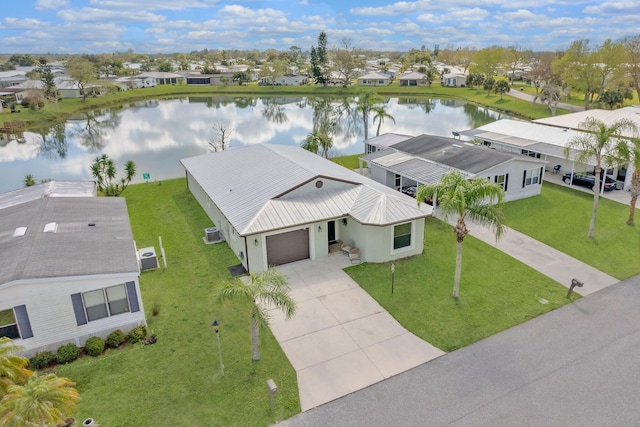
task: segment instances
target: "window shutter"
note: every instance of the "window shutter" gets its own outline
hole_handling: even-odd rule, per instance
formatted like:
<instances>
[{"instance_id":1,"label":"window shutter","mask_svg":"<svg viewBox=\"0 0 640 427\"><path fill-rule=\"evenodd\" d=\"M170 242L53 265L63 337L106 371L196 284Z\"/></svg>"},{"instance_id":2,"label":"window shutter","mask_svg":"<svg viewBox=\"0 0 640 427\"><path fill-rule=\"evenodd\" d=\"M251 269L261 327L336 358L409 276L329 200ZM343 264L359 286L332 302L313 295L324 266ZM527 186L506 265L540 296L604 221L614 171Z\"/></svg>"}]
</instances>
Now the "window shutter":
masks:
<instances>
[{"instance_id":1,"label":"window shutter","mask_svg":"<svg viewBox=\"0 0 640 427\"><path fill-rule=\"evenodd\" d=\"M506 192L508 187L508 183L509 175L508 172L505 176L504 191Z\"/></svg>"},{"instance_id":2,"label":"window shutter","mask_svg":"<svg viewBox=\"0 0 640 427\"><path fill-rule=\"evenodd\" d=\"M527 171L525 170L523 173L522 188L526 187L525 186L526 180L526 175Z\"/></svg>"},{"instance_id":3,"label":"window shutter","mask_svg":"<svg viewBox=\"0 0 640 427\"><path fill-rule=\"evenodd\" d=\"M20 333L22 339L32 338L33 334L29 319L25 305L22 305L14 307L14 311L16 319Z\"/></svg>"},{"instance_id":4,"label":"window shutter","mask_svg":"<svg viewBox=\"0 0 640 427\"><path fill-rule=\"evenodd\" d=\"M127 294L129 301L130 307L130 311L132 312L136 312L140 311L140 310L136 289L134 280L126 283Z\"/></svg>"},{"instance_id":5,"label":"window shutter","mask_svg":"<svg viewBox=\"0 0 640 427\"><path fill-rule=\"evenodd\" d=\"M79 326L87 324L87 319L85 311L81 293L77 293L71 295L72 302L77 324Z\"/></svg>"}]
</instances>

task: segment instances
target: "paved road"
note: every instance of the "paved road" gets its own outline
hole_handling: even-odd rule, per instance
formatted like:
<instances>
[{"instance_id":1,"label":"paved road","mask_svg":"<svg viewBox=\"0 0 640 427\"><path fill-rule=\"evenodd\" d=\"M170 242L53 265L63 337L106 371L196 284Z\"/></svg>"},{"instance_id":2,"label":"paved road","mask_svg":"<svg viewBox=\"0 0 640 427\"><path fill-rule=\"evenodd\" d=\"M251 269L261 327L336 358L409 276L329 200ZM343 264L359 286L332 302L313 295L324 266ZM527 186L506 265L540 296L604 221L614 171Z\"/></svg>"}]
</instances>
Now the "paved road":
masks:
<instances>
[{"instance_id":1,"label":"paved road","mask_svg":"<svg viewBox=\"0 0 640 427\"><path fill-rule=\"evenodd\" d=\"M508 95L527 101L533 102L535 97L529 94L513 89L511 89L508 94ZM558 103L557 108L565 109L571 111L571 112L584 111L584 107L563 103ZM537 102L540 103L542 102Z\"/></svg>"},{"instance_id":2,"label":"paved road","mask_svg":"<svg viewBox=\"0 0 640 427\"><path fill-rule=\"evenodd\" d=\"M640 275L578 301L377 384L366 389L301 414L278 424L286 426L580 426L623 426L640 425L640 308Z\"/></svg>"}]
</instances>

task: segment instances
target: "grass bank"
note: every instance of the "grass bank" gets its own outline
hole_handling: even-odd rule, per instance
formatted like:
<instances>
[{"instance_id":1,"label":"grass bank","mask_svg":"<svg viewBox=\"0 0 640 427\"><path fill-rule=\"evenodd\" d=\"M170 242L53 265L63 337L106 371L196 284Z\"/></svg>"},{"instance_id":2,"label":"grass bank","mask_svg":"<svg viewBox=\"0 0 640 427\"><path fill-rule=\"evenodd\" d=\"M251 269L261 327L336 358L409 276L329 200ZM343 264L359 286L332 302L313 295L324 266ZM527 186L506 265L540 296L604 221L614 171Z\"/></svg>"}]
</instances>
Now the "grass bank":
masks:
<instances>
[{"instance_id":1,"label":"grass bank","mask_svg":"<svg viewBox=\"0 0 640 427\"><path fill-rule=\"evenodd\" d=\"M130 185L125 192L133 231L138 247L155 246L159 253L158 236L162 237L169 267L143 273L140 280L142 296L149 329L158 335L158 344L142 347L137 345L116 351L111 350L97 358L85 357L69 365L57 366L58 373L75 381L81 397L76 416L77 421L91 416L102 426L265 426L300 412L296 375L274 337L268 330L262 333L261 360L256 363L251 361L249 305L240 302L220 303L217 298L217 292L225 282L236 279L230 276L227 267L239 263L226 244L205 245L202 239L205 227L211 226L210 221L187 189L185 179L164 181L161 185L149 184ZM210 325L215 318L221 323L220 336L225 375L221 376L214 330ZM273 378L279 388L275 398L275 412L271 413L265 380ZM154 317L151 313L154 306L160 313Z\"/></svg>"},{"instance_id":2,"label":"grass bank","mask_svg":"<svg viewBox=\"0 0 640 427\"><path fill-rule=\"evenodd\" d=\"M44 108L36 111L26 108L18 107L19 113L11 113L8 108L0 113L0 122L21 121L27 129L63 122L74 114L126 104L147 99L157 99L179 97L192 95L225 96L332 96L340 97L355 96L362 90L373 89L382 97L443 98L464 100L479 105L483 105L495 110L528 119L544 118L550 115L548 108L538 104L534 104L505 95L502 99L497 95L467 88L444 87L435 82L432 86L402 87L395 83L385 87L365 88L357 86L344 87L322 87L311 84L302 86L261 86L254 84L243 86L208 86L162 85L151 88L144 88L112 93L97 97L89 97L84 101L80 99L64 99L56 103L47 103Z\"/></svg>"}]
</instances>

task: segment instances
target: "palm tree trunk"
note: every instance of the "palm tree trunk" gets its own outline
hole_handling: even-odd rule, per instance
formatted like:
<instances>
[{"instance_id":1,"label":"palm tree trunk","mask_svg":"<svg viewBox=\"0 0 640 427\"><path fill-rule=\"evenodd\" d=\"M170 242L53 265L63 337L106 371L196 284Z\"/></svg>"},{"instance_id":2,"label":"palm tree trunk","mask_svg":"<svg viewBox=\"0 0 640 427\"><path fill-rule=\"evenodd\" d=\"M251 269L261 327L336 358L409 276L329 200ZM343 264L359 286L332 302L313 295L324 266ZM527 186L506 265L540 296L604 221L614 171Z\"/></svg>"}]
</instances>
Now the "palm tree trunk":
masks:
<instances>
[{"instance_id":1,"label":"palm tree trunk","mask_svg":"<svg viewBox=\"0 0 640 427\"><path fill-rule=\"evenodd\" d=\"M364 140L366 141L368 138L368 116L366 112L363 112L364 133Z\"/></svg>"},{"instance_id":2,"label":"palm tree trunk","mask_svg":"<svg viewBox=\"0 0 640 427\"><path fill-rule=\"evenodd\" d=\"M636 207L636 203L638 198L638 194L636 193L632 193L632 195L630 203L630 210L628 219L626 223L629 225L634 225L634 218Z\"/></svg>"},{"instance_id":3,"label":"palm tree trunk","mask_svg":"<svg viewBox=\"0 0 640 427\"><path fill-rule=\"evenodd\" d=\"M630 210L628 219L626 223L629 225L634 225L634 218L637 200L640 195L640 164L638 164L637 167L632 176L631 183L631 193Z\"/></svg>"},{"instance_id":4,"label":"palm tree trunk","mask_svg":"<svg viewBox=\"0 0 640 427\"><path fill-rule=\"evenodd\" d=\"M596 165L595 172L595 184L593 189L594 193L594 199L591 216L588 235L589 238L594 238L595 234L595 225L598 205L600 192L600 178L601 168Z\"/></svg>"},{"instance_id":5,"label":"palm tree trunk","mask_svg":"<svg viewBox=\"0 0 640 427\"><path fill-rule=\"evenodd\" d=\"M379 136L380 131L381 127L382 119L380 119L379 122L377 129L376 136ZM375 117L374 120L375 122Z\"/></svg>"},{"instance_id":6,"label":"palm tree trunk","mask_svg":"<svg viewBox=\"0 0 640 427\"><path fill-rule=\"evenodd\" d=\"M253 320L252 318L251 336L253 352L252 357L252 361L256 361L260 360L259 345L259 326L258 321L255 317Z\"/></svg>"},{"instance_id":7,"label":"palm tree trunk","mask_svg":"<svg viewBox=\"0 0 640 427\"><path fill-rule=\"evenodd\" d=\"M462 240L458 239L456 257L456 262L454 278L453 298L458 300L459 294L459 288L461 275L462 257Z\"/></svg>"}]
</instances>

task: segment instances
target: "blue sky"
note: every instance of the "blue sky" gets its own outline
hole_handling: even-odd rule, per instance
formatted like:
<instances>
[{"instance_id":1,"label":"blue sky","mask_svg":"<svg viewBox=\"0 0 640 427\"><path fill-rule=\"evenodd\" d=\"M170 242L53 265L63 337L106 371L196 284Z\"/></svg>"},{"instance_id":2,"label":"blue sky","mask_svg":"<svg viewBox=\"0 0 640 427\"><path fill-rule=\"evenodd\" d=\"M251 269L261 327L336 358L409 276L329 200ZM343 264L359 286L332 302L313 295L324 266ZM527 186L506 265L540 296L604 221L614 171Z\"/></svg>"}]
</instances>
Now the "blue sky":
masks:
<instances>
[{"instance_id":1,"label":"blue sky","mask_svg":"<svg viewBox=\"0 0 640 427\"><path fill-rule=\"evenodd\" d=\"M315 45L319 31L326 30L330 47L338 45L343 38L350 38L353 46L365 49L406 51L423 46L483 48L493 45L509 46L515 44L525 49L540 50L564 49L574 40L588 37L595 46L608 38L615 39L640 33L640 0L593 1L573 0L424 0L387 1L383 0L274 0L268 1L236 0L3 0L0 22L0 53L108 53L133 49L136 53L183 52L205 49L265 49L287 50L292 46L299 46L304 51Z\"/></svg>"}]
</instances>

